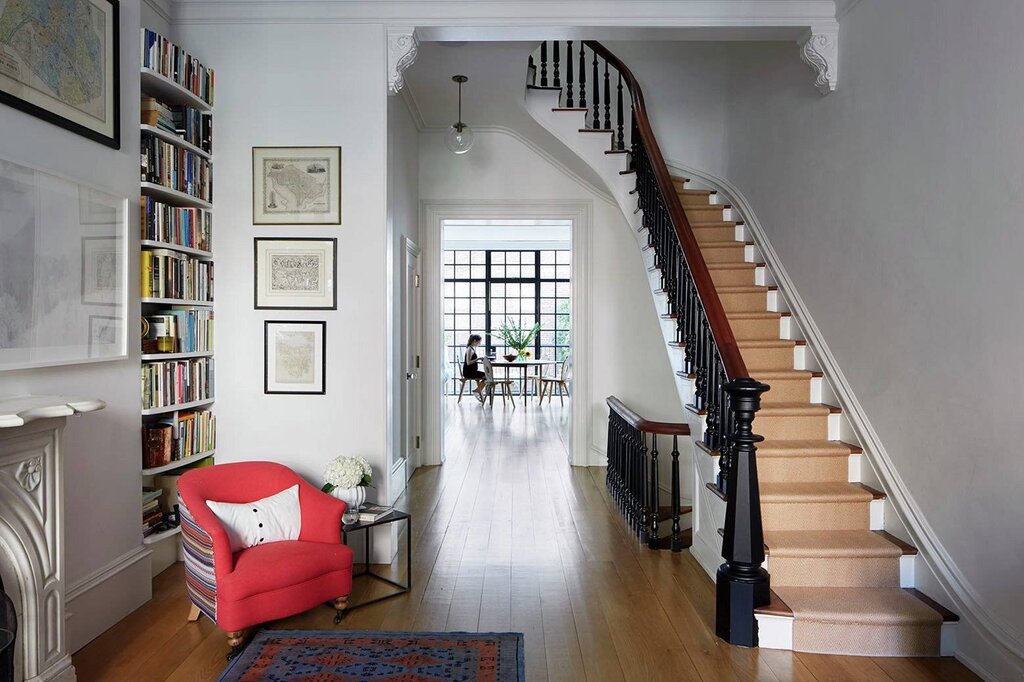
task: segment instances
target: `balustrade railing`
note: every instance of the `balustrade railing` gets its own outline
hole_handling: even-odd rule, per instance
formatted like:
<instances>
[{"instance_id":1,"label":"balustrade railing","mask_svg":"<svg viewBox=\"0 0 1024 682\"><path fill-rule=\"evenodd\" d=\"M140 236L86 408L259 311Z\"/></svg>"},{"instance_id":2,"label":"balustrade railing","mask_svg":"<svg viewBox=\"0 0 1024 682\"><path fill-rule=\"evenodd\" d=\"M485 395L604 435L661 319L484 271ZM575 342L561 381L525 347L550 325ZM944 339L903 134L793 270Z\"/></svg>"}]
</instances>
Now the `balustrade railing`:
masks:
<instances>
[{"instance_id":1,"label":"balustrade railing","mask_svg":"<svg viewBox=\"0 0 1024 682\"><path fill-rule=\"evenodd\" d=\"M680 198L651 127L643 92L635 76L616 56L596 41L567 42L564 53L571 64L578 57L578 68L566 70L564 79L550 85L547 76L549 65L560 74L561 45L555 40L541 43L539 68L533 68L535 86L539 70L541 87L560 87L565 107L583 110L587 127L610 132L610 151L629 153L629 170L635 172L636 182L633 192L661 279L661 288L668 300L668 315L675 320L676 342L685 352L684 372L694 385L694 404L704 416L703 443L718 454L717 486L727 499L722 555L725 560L717 575L717 634L732 643L755 647L758 633L753 609L769 602L768 574L760 567L765 558L756 462L756 443L763 439L753 433L752 424L760 405L760 395L770 388L750 376ZM609 449L609 485L615 488L614 496L632 525L650 534L650 524L644 521L646 497L638 496L638 463L652 456L652 444L645 446L645 437L613 408L610 424L609 448L615 428L616 462ZM587 66L591 72L589 94L586 81ZM611 82L616 82L614 107ZM624 93L629 93L629 107L625 106ZM555 64L547 64L550 53Z\"/></svg>"},{"instance_id":2,"label":"balustrade railing","mask_svg":"<svg viewBox=\"0 0 1024 682\"><path fill-rule=\"evenodd\" d=\"M689 436L690 430L688 424L648 421L634 412L615 397L609 397L606 402L609 406L607 488L625 518L627 524L639 541L654 549L669 549L678 553L690 542L684 542L680 519L685 512L681 504L678 436ZM659 467L659 459L664 452L670 459L671 465L669 505L662 506ZM661 521L671 522L669 534L661 535Z\"/></svg>"}]
</instances>

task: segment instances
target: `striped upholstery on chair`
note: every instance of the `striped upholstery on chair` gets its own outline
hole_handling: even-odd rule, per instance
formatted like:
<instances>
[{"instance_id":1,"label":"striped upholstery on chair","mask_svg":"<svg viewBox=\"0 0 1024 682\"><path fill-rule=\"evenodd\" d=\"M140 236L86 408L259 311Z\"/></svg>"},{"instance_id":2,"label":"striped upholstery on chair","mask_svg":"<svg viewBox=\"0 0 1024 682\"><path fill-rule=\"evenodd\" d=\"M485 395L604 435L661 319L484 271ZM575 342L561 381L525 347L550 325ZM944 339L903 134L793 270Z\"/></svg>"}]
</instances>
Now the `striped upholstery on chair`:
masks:
<instances>
[{"instance_id":1,"label":"striped upholstery on chair","mask_svg":"<svg viewBox=\"0 0 1024 682\"><path fill-rule=\"evenodd\" d=\"M179 498L184 556L186 588L192 602L215 623L216 621L216 601L217 591L214 567L213 540L194 520L183 500Z\"/></svg>"}]
</instances>

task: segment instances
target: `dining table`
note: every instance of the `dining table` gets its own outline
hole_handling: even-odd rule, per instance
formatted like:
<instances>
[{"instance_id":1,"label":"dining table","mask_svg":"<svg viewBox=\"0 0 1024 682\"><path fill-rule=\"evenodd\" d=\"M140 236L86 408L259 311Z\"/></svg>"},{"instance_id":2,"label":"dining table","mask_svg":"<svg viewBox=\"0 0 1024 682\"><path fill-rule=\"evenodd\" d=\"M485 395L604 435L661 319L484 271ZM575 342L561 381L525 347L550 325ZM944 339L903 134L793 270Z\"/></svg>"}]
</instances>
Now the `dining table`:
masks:
<instances>
[{"instance_id":1,"label":"dining table","mask_svg":"<svg viewBox=\"0 0 1024 682\"><path fill-rule=\"evenodd\" d=\"M543 367L550 365L557 365L559 361L553 360L516 358L515 360L509 361L502 358L491 358L491 364L493 368L504 368L505 372L505 378L510 380L510 371L513 369L522 369L521 386L521 391L520 395L527 396L527 378L530 368L540 368L541 374L543 373Z\"/></svg>"}]
</instances>

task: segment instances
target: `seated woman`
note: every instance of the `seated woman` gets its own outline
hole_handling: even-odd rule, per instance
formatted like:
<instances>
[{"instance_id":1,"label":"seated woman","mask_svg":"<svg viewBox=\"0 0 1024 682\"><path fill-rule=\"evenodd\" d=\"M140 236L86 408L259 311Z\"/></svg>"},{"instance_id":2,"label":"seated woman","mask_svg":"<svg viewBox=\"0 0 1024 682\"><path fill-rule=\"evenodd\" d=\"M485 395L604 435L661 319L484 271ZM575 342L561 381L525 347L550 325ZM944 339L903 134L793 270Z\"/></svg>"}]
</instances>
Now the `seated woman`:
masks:
<instances>
[{"instance_id":1,"label":"seated woman","mask_svg":"<svg viewBox=\"0 0 1024 682\"><path fill-rule=\"evenodd\" d=\"M484 398L482 392L484 385L485 373L478 367L480 359L475 350L482 341L482 337L477 334L472 334L469 338L466 346L462 370L463 378L477 381L477 387L472 391L479 402L484 403Z\"/></svg>"}]
</instances>

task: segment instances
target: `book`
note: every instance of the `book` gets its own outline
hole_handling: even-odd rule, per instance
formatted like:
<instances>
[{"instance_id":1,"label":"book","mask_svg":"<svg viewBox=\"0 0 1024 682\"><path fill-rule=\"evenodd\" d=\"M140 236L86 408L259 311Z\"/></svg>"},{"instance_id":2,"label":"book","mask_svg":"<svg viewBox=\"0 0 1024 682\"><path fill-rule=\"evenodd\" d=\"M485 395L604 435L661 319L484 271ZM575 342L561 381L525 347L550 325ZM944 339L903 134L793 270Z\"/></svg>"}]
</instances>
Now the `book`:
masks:
<instances>
[{"instance_id":1,"label":"book","mask_svg":"<svg viewBox=\"0 0 1024 682\"><path fill-rule=\"evenodd\" d=\"M143 427L143 468L152 468L166 465L172 461L173 451L173 427L169 424L160 423L156 424L148 424Z\"/></svg>"},{"instance_id":2,"label":"book","mask_svg":"<svg viewBox=\"0 0 1024 682\"><path fill-rule=\"evenodd\" d=\"M386 506L368 503L362 506L359 515L359 521L363 523L372 523L386 516L394 511L393 506Z\"/></svg>"}]
</instances>

